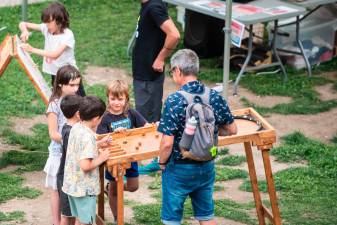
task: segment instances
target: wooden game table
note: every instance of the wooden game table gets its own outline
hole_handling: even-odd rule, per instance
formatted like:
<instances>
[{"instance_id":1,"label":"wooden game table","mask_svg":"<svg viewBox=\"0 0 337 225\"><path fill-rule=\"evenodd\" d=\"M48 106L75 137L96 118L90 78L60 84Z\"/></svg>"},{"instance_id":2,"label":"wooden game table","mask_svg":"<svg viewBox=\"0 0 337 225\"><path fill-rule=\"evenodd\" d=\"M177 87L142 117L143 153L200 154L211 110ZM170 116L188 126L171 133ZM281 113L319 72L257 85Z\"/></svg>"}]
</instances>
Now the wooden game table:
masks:
<instances>
[{"instance_id":1,"label":"wooden game table","mask_svg":"<svg viewBox=\"0 0 337 225\"><path fill-rule=\"evenodd\" d=\"M245 109L237 110L232 112L236 117L235 121L238 127L238 134L230 136L219 136L218 146L225 146L240 143L244 145L253 192L259 224L264 225L266 224L265 218L268 218L272 224L281 225L281 220L277 202L277 198L274 183L269 155L269 151L276 141L276 136L275 129L261 116L252 108ZM159 147L161 139L161 133L157 132L157 126L146 127L128 130L123 133L114 133L99 135L96 139L100 139L107 135L111 136L113 140L113 144L108 147L113 155L106 163L105 165L109 172L116 178L117 184L117 225L124 225L124 206L123 199L124 183L123 178L126 169L130 167L130 163L134 161L139 161L153 158L159 155ZM268 191L271 205L271 211L262 203L260 193L258 189L258 185L252 150L252 146L255 146L261 151L263 159ZM97 224L101 225L105 224L104 219L104 192L102 191L98 198L98 207ZM104 168L100 167L101 185L101 190L104 190Z\"/></svg>"}]
</instances>

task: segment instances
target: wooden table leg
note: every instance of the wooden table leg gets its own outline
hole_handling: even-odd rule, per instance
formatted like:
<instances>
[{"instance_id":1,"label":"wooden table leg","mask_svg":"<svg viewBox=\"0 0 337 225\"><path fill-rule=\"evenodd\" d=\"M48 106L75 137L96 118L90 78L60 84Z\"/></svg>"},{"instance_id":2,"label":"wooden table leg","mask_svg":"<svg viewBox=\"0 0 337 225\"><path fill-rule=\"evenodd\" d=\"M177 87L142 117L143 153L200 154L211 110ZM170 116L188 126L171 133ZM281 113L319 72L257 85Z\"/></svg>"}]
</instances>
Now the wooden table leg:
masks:
<instances>
[{"instance_id":1,"label":"wooden table leg","mask_svg":"<svg viewBox=\"0 0 337 225\"><path fill-rule=\"evenodd\" d=\"M264 149L263 151L262 149L262 154L264 165L265 172L267 184L272 210L274 222L275 225L281 225L281 219L279 210L277 202L276 190L275 189L273 177L272 172L269 155L269 149Z\"/></svg>"},{"instance_id":2,"label":"wooden table leg","mask_svg":"<svg viewBox=\"0 0 337 225\"><path fill-rule=\"evenodd\" d=\"M250 179L252 187L256 208L259 224L260 225L266 225L264 215L261 198L260 193L258 187L257 177L255 167L252 151L251 145L250 142L244 142L244 144L246 155L247 162L249 171Z\"/></svg>"},{"instance_id":3,"label":"wooden table leg","mask_svg":"<svg viewBox=\"0 0 337 225\"><path fill-rule=\"evenodd\" d=\"M121 165L118 165L117 168L117 178L116 176L117 182L117 225L124 225L124 188L124 184L123 177L125 172L125 168Z\"/></svg>"},{"instance_id":4,"label":"wooden table leg","mask_svg":"<svg viewBox=\"0 0 337 225\"><path fill-rule=\"evenodd\" d=\"M97 225L105 225L104 220L104 165L101 165L99 168L100 185L101 191L98 197L98 214L96 220Z\"/></svg>"}]
</instances>

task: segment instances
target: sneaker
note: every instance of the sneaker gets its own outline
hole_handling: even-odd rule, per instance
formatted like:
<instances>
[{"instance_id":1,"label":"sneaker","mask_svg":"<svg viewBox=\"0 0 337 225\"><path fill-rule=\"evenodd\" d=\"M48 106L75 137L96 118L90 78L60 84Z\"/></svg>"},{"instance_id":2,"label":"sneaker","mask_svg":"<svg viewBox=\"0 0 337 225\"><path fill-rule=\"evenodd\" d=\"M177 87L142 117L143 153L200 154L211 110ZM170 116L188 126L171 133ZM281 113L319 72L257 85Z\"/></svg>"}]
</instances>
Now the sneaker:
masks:
<instances>
[{"instance_id":1,"label":"sneaker","mask_svg":"<svg viewBox=\"0 0 337 225\"><path fill-rule=\"evenodd\" d=\"M138 170L139 174L148 174L152 172L159 171L160 169L159 163L158 162L158 158L154 158L151 162L151 163L148 164L143 166L139 166Z\"/></svg>"}]
</instances>

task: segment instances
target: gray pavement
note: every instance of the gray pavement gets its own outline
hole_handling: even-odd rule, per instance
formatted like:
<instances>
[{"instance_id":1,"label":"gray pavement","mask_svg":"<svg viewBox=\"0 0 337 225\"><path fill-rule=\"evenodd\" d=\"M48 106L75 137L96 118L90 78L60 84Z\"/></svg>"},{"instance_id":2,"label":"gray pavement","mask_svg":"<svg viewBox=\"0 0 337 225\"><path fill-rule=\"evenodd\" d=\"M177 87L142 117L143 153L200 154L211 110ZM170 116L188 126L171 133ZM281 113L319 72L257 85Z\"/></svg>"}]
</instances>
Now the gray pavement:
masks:
<instances>
[{"instance_id":1,"label":"gray pavement","mask_svg":"<svg viewBox=\"0 0 337 225\"><path fill-rule=\"evenodd\" d=\"M22 0L0 0L0 7L12 6L19 5L22 3ZM28 0L28 4L30 4L40 2L47 1L45 0Z\"/></svg>"}]
</instances>

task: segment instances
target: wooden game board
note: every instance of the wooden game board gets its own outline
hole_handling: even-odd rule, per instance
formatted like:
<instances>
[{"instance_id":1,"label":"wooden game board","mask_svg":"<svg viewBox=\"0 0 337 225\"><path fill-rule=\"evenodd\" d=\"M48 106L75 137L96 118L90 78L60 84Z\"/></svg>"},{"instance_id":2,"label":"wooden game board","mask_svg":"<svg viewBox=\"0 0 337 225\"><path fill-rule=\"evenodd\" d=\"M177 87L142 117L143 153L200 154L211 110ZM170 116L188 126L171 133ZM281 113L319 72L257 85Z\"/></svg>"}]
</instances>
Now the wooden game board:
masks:
<instances>
[{"instance_id":1,"label":"wooden game board","mask_svg":"<svg viewBox=\"0 0 337 225\"><path fill-rule=\"evenodd\" d=\"M111 146L107 147L114 155L108 160L106 164L108 168L116 164L127 163L144 160L157 156L159 153L159 146L161 139L161 133L157 132L157 128L154 124L152 126L127 130L122 133L115 133L107 134L113 139L113 143ZM99 139L107 135L105 134L104 135L100 135L96 138Z\"/></svg>"},{"instance_id":2,"label":"wooden game board","mask_svg":"<svg viewBox=\"0 0 337 225\"><path fill-rule=\"evenodd\" d=\"M232 144L243 143L245 149L250 178L252 186L253 192L259 223L261 225L265 225L265 218L268 218L272 224L280 225L281 221L274 184L269 156L269 151L276 140L276 133L274 128L261 116L252 108L237 110L232 112L235 116L240 118L234 120L238 127L238 134L224 137L219 137L218 146L226 146ZM106 163L107 168L117 180L118 216L117 224L120 225L124 224L123 188L124 188L123 177L125 173L125 169L129 168L130 162L152 158L159 155L159 147L161 138L160 133L156 132L156 126L141 128L126 131L125 133L119 134L112 133L98 136L97 139L100 139L107 135L111 136L113 140L113 144L108 148L117 155L111 157ZM272 212L262 203L260 194L258 188L257 178L255 168L252 151L252 145L257 147L262 153L266 177ZM98 224L104 224L104 192L99 195L98 208ZM101 169L101 182L103 180L103 170ZM103 182L101 184L102 191L104 187Z\"/></svg>"},{"instance_id":3,"label":"wooden game board","mask_svg":"<svg viewBox=\"0 0 337 225\"><path fill-rule=\"evenodd\" d=\"M22 68L24 69L25 73L31 81L34 87L37 91L41 97L45 104L48 104L51 94L51 90L34 62L28 53L23 50L20 46L21 42L17 35L15 36L11 36L7 35L5 39L0 46L0 76L2 75L13 57L17 59Z\"/></svg>"},{"instance_id":4,"label":"wooden game board","mask_svg":"<svg viewBox=\"0 0 337 225\"><path fill-rule=\"evenodd\" d=\"M20 46L21 42L18 36L14 36L13 41L14 39L14 57L18 59L19 63L21 66L25 71L29 79L30 79L38 93L39 93L45 103L48 104L50 96L51 96L51 90L42 75L37 66L32 59L28 53L23 50Z\"/></svg>"}]
</instances>

